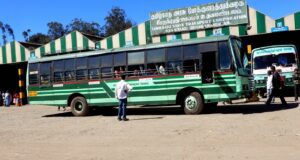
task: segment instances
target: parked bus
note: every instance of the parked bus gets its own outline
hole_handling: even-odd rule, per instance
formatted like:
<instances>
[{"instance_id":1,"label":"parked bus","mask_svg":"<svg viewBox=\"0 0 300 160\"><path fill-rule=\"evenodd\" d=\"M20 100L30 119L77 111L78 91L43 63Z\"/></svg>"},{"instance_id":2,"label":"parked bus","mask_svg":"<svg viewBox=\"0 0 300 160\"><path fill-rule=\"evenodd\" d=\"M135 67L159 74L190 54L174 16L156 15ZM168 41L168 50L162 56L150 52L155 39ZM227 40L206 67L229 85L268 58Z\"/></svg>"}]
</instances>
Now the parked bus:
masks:
<instances>
[{"instance_id":1,"label":"parked bus","mask_svg":"<svg viewBox=\"0 0 300 160\"><path fill-rule=\"evenodd\" d=\"M241 61L241 57L245 53L239 38L232 36L216 36L207 38L188 40L180 40L164 43L153 44L141 46L126 47L118 49L101 50L81 53L54 56L37 59L29 60L28 65L27 87L29 104L38 104L58 106L70 106L72 113L76 116L83 116L88 114L91 106L107 107L118 106L118 101L115 97L115 85L120 79L120 74L126 74L128 83L134 87L128 98L128 105L172 105L177 104L181 105L186 114L197 114L203 111L204 106L215 105L219 102L246 97L249 93L249 74L243 66Z\"/></svg>"},{"instance_id":2,"label":"parked bus","mask_svg":"<svg viewBox=\"0 0 300 160\"><path fill-rule=\"evenodd\" d=\"M252 51L251 63L252 65L251 69L252 71L254 82L254 87L259 93L263 97L266 92L266 91L267 70L269 70L272 65L276 67L276 68L279 72L284 78L284 83L287 89L294 86L293 79L293 72L295 68L298 68L299 64L298 60L296 47L293 45L271 45L273 46L269 46L257 48Z\"/></svg>"}]
</instances>

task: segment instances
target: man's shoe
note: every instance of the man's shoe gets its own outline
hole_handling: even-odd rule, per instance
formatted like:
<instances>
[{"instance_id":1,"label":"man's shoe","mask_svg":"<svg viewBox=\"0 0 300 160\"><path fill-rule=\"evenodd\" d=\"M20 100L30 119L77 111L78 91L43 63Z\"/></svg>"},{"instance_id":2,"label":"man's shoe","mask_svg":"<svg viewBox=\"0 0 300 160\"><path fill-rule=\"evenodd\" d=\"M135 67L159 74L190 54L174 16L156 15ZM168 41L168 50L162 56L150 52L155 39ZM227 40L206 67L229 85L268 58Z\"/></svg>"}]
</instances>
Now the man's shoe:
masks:
<instances>
[{"instance_id":1,"label":"man's shoe","mask_svg":"<svg viewBox=\"0 0 300 160\"><path fill-rule=\"evenodd\" d=\"M118 121L121 121L123 119L119 118L118 117Z\"/></svg>"},{"instance_id":2,"label":"man's shoe","mask_svg":"<svg viewBox=\"0 0 300 160\"><path fill-rule=\"evenodd\" d=\"M123 121L129 121L129 119L127 118L123 118Z\"/></svg>"}]
</instances>

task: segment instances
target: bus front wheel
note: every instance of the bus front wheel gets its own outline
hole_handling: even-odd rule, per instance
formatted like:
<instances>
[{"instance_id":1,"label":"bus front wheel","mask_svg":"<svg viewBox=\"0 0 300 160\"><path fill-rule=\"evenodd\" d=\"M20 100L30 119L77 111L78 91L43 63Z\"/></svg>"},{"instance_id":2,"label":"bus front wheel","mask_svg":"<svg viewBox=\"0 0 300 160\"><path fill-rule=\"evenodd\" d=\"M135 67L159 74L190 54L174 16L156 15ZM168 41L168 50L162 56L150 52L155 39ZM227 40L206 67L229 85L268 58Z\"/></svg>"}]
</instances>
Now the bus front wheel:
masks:
<instances>
[{"instance_id":1,"label":"bus front wheel","mask_svg":"<svg viewBox=\"0 0 300 160\"><path fill-rule=\"evenodd\" d=\"M203 111L204 105L203 100L201 95L199 94L201 93L196 92L192 92L188 94L187 94L183 101L182 106L184 108L184 112L187 114L197 114L201 113L202 109Z\"/></svg>"},{"instance_id":2,"label":"bus front wheel","mask_svg":"<svg viewBox=\"0 0 300 160\"><path fill-rule=\"evenodd\" d=\"M71 102L71 110L73 115L76 116L84 116L88 115L89 111L89 107L84 97L75 97Z\"/></svg>"}]
</instances>

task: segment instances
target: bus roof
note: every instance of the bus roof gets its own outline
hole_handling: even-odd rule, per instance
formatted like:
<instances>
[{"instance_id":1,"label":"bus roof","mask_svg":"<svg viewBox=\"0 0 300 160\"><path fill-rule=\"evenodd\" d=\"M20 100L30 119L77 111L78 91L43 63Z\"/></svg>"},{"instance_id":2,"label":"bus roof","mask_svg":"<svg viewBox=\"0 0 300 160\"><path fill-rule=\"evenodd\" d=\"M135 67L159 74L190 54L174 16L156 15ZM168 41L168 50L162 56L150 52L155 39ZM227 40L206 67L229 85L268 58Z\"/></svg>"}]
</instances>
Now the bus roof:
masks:
<instances>
[{"instance_id":1,"label":"bus roof","mask_svg":"<svg viewBox=\"0 0 300 160\"><path fill-rule=\"evenodd\" d=\"M58 55L51 56L33 59L29 59L27 63L32 63L48 61L72 58L89 56L107 54L121 52L135 51L147 49L153 49L165 47L170 47L174 46L187 45L202 43L212 42L223 41L227 40L231 37L238 37L234 36L230 35L231 36L225 35L227 36L213 36L202 38L198 38L186 40L177 40L166 42L158 43L154 43L145 45L126 47L114 49L99 50L82 52L70 54Z\"/></svg>"}]
</instances>

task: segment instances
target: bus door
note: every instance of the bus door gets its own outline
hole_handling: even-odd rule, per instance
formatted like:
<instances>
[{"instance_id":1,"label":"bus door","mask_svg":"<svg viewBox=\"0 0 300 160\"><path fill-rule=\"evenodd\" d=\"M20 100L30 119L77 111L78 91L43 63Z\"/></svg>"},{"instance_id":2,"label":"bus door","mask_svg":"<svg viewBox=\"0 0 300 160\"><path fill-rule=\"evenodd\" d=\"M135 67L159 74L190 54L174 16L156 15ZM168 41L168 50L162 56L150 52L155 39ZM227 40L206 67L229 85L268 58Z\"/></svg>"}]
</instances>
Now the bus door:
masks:
<instances>
[{"instance_id":1,"label":"bus door","mask_svg":"<svg viewBox=\"0 0 300 160\"><path fill-rule=\"evenodd\" d=\"M39 83L40 81L39 90L39 95L45 99L47 99L47 102L44 103L50 104L54 104L50 97L53 97L54 95L52 91L53 89L51 79L51 72L52 68L51 66L51 62L43 62L45 63L40 63L39 70ZM43 99L40 100L43 101ZM41 104L43 104L42 102ZM48 98L45 98L46 97Z\"/></svg>"},{"instance_id":2,"label":"bus door","mask_svg":"<svg viewBox=\"0 0 300 160\"><path fill-rule=\"evenodd\" d=\"M209 84L214 83L214 79L213 72L216 71L216 57L218 49L218 44L216 43L203 43L205 44L200 44L199 48L201 56L202 56L200 62L201 60L201 64L200 64L202 84Z\"/></svg>"},{"instance_id":3,"label":"bus door","mask_svg":"<svg viewBox=\"0 0 300 160\"><path fill-rule=\"evenodd\" d=\"M203 53L202 54L202 67L201 65L202 71L201 69L202 84L207 84L214 83L214 79L213 72L216 71L216 52L205 52Z\"/></svg>"}]
</instances>

